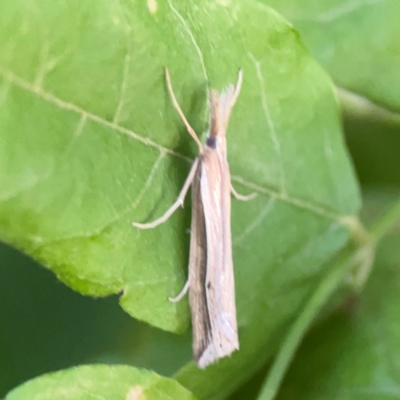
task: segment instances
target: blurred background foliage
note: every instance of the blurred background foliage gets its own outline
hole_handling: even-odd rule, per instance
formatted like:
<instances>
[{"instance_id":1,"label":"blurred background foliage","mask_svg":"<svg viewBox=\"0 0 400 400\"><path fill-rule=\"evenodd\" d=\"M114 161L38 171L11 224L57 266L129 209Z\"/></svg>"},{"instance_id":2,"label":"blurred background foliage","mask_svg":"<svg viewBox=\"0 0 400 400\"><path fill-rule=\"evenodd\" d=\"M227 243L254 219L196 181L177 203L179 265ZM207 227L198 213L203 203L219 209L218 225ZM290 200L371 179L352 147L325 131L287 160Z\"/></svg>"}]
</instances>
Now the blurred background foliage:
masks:
<instances>
[{"instance_id":1,"label":"blurred background foliage","mask_svg":"<svg viewBox=\"0 0 400 400\"><path fill-rule=\"evenodd\" d=\"M23 254L0 243L0 396L26 380L44 373L80 364L96 362L111 362L126 363L141 367L157 366L156 372L166 375L172 374L180 364L180 360L190 358L190 333L183 339L188 341L187 354L176 354L176 366L163 361L163 355L175 350L163 348L162 340L151 340L160 344L158 348L145 347L149 337L169 335L168 347L175 340L180 343L183 338L158 330L131 318L119 307L117 296L101 299L88 298L74 292L58 281L54 275ZM364 293L360 297L348 299L348 302L318 323L305 340L283 385L279 399L392 399L396 398L396 384L400 382L398 362L389 359L400 350L398 329L395 323L396 310L389 305L400 302L398 296L400 257L399 245L400 228L380 243L374 270ZM342 107L343 128L347 144L364 196L363 220L368 223L381 213L400 193L400 114L382 105L376 105L367 98L339 89L338 94ZM233 395L231 399L255 398L267 371L268 366ZM385 20L379 20L369 29L376 31L385 30ZM366 392L359 391L359 387L374 388L376 394L366 397ZM370 377L367 371L379 371L380 376ZM375 329L376 335L363 335ZM343 6L346 1L335 1ZM279 11L286 15L281 5ZM363 50L368 52L368 42ZM302 361L307 359L307 369Z\"/></svg>"}]
</instances>

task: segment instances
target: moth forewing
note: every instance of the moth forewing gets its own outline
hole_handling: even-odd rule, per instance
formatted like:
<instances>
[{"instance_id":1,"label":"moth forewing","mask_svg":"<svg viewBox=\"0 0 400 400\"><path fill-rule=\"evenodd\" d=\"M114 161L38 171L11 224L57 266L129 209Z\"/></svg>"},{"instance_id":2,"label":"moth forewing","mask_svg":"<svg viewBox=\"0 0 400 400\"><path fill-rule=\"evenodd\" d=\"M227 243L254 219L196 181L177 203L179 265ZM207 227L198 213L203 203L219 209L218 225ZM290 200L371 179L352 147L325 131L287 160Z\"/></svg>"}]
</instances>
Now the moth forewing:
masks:
<instances>
[{"instance_id":1,"label":"moth forewing","mask_svg":"<svg viewBox=\"0 0 400 400\"><path fill-rule=\"evenodd\" d=\"M194 163L176 202L157 220L147 224L133 223L133 225L141 229L152 228L166 221L182 203L191 183L192 187L192 213L189 270L188 283L177 297L170 301L178 301L185 293L188 287L193 329L193 347L194 357L199 367L203 368L230 354L239 347L236 316L234 279L231 243L230 208L231 185L225 135L231 110L239 94L242 81L242 71L239 72L237 86L230 85L222 94L212 90L210 102L210 128L205 146L201 145L198 138L186 119L173 93L168 71L166 70L167 85L174 105L191 135L199 145L200 154Z\"/></svg>"},{"instance_id":2,"label":"moth forewing","mask_svg":"<svg viewBox=\"0 0 400 400\"><path fill-rule=\"evenodd\" d=\"M205 220L204 210L201 195L202 160L200 159L198 170L192 184L192 210L191 233L190 248L189 271L189 299L192 318L193 340L193 352L195 360L198 364L204 352L209 346L212 340L211 334L212 332L209 311L207 305L206 285L207 263L207 244Z\"/></svg>"},{"instance_id":3,"label":"moth forewing","mask_svg":"<svg viewBox=\"0 0 400 400\"><path fill-rule=\"evenodd\" d=\"M207 244L207 270L205 283L206 293L206 301L211 328L211 341L203 356L199 361L199 366L206 366L231 353L239 347L237 331L233 267L231 247L230 216L230 192L229 171L227 163L221 159L216 150L205 151L202 165L201 196L204 212L207 216L205 220Z\"/></svg>"}]
</instances>

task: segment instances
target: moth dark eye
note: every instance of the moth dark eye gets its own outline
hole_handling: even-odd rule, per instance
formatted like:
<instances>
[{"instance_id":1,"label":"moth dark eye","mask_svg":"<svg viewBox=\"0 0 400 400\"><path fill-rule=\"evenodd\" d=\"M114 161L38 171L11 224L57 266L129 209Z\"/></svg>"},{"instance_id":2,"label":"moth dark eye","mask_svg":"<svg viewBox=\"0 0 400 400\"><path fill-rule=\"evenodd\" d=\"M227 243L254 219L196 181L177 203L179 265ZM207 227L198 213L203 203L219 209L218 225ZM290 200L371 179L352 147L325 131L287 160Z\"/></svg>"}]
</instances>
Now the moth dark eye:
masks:
<instances>
[{"instance_id":1,"label":"moth dark eye","mask_svg":"<svg viewBox=\"0 0 400 400\"><path fill-rule=\"evenodd\" d=\"M214 149L216 148L217 138L214 136L209 136L206 141L206 145L211 148Z\"/></svg>"}]
</instances>

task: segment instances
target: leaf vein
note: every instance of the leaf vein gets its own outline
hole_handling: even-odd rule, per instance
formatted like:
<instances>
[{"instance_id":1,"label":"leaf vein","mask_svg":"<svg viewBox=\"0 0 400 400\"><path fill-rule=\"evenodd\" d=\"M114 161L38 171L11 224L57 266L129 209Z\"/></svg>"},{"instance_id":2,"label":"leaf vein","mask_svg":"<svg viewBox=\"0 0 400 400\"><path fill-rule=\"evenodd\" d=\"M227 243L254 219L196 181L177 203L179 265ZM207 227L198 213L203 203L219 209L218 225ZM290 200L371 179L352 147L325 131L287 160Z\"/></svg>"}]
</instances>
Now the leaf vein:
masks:
<instances>
[{"instance_id":1,"label":"leaf vein","mask_svg":"<svg viewBox=\"0 0 400 400\"><path fill-rule=\"evenodd\" d=\"M285 176L282 159L282 152L281 147L272 117L269 109L267 96L265 90L265 83L262 74L260 66L260 62L256 59L252 53L247 53L255 66L257 78L258 78L260 85L261 103L270 132L273 145L278 156L279 161L280 177L280 189L282 193L286 193L285 184Z\"/></svg>"},{"instance_id":2,"label":"leaf vein","mask_svg":"<svg viewBox=\"0 0 400 400\"><path fill-rule=\"evenodd\" d=\"M242 234L237 237L233 242L235 245L239 243L261 224L265 217L272 211L274 203L276 199L277 198L271 197L267 203L266 205L247 227L243 230Z\"/></svg>"},{"instance_id":3,"label":"leaf vein","mask_svg":"<svg viewBox=\"0 0 400 400\"><path fill-rule=\"evenodd\" d=\"M118 125L119 120L122 110L124 103L124 99L126 91L127 81L128 76L129 72L130 62L131 40L130 38L131 32L130 28L128 31L127 50L125 57L124 64L122 79L121 80L120 97L116 110L113 121L114 124Z\"/></svg>"},{"instance_id":4,"label":"leaf vein","mask_svg":"<svg viewBox=\"0 0 400 400\"><path fill-rule=\"evenodd\" d=\"M358 10L367 6L376 4L384 2L386 0L365 0L352 3L345 3L337 7L331 9L321 14L314 19L314 21L319 22L326 23L338 19L343 16L350 14Z\"/></svg>"},{"instance_id":5,"label":"leaf vein","mask_svg":"<svg viewBox=\"0 0 400 400\"><path fill-rule=\"evenodd\" d=\"M67 102L44 90L33 85L29 82L11 72L0 67L0 75L7 81L23 89L32 93L62 109L78 113L84 117L104 126L126 135L150 147L157 148L160 152L178 157L190 163L194 162L191 158L162 146L147 138L143 137L129 129L125 128L107 120L97 115L87 111L72 103ZM300 208L308 210L316 214L326 218L335 220L340 223L348 217L334 212L321 206L293 197L289 196L285 193L275 191L246 180L239 176L232 176L232 180L237 182L244 186L252 189L256 191L270 196Z\"/></svg>"},{"instance_id":6,"label":"leaf vein","mask_svg":"<svg viewBox=\"0 0 400 400\"><path fill-rule=\"evenodd\" d=\"M137 208L137 207L140 203L143 197L151 185L151 184L158 169L165 156L165 152L160 152L160 154L158 158L154 164L146 181L138 196L132 206L133 209Z\"/></svg>"},{"instance_id":7,"label":"leaf vein","mask_svg":"<svg viewBox=\"0 0 400 400\"><path fill-rule=\"evenodd\" d=\"M192 42L199 57L202 70L205 78L208 83L208 77L205 65L204 58L203 54L192 32L188 23L173 5L171 1L169 0L168 1L168 3L173 13L181 23L188 34Z\"/></svg>"},{"instance_id":8,"label":"leaf vein","mask_svg":"<svg viewBox=\"0 0 400 400\"><path fill-rule=\"evenodd\" d=\"M53 243L65 240L69 240L79 238L88 238L99 235L131 211L137 208L150 186L154 178L161 163L165 157L166 153L161 151L160 154L153 166L146 181L134 202L133 202L128 206L120 212L114 210L115 212L114 217L100 228L93 231L89 233L83 232L75 232L73 235L60 237L56 239L52 240L46 240L42 237L38 236L30 236L31 240L41 246L48 245L49 243Z\"/></svg>"},{"instance_id":9,"label":"leaf vein","mask_svg":"<svg viewBox=\"0 0 400 400\"><path fill-rule=\"evenodd\" d=\"M24 79L19 77L12 73L4 70L0 67L0 74L5 79L25 90L31 92L49 102L62 109L72 111L85 116L86 118L106 127L127 135L136 140L150 147L152 147L190 162L193 162L190 158L160 145L149 139L141 136L131 130L109 121L97 115L83 109L75 104L65 101L46 91L39 87L36 87Z\"/></svg>"}]
</instances>

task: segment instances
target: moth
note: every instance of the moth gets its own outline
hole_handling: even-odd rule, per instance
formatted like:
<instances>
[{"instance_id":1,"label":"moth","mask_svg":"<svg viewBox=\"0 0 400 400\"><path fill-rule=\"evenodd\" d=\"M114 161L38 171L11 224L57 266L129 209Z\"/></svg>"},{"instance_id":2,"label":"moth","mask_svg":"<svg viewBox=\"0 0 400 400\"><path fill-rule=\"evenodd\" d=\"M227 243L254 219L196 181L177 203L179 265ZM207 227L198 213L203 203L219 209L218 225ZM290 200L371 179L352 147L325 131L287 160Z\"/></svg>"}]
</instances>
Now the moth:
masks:
<instances>
[{"instance_id":1,"label":"moth","mask_svg":"<svg viewBox=\"0 0 400 400\"><path fill-rule=\"evenodd\" d=\"M198 144L199 154L195 161L176 201L162 217L150 223L143 224L134 222L135 227L143 229L153 228L165 222L183 203L190 186L192 186L192 210L189 267L188 280L178 297L168 299L174 302L178 301L189 291L189 300L191 309L193 332L193 348L194 358L199 368L204 368L239 349L236 314L234 277L232 255L230 215L231 211L231 191L239 200L249 200L255 195L245 196L240 195L232 188L227 157L226 132L231 111L239 95L244 74L240 70L236 86L231 84L221 94L212 89L210 99L210 122L206 142L204 146L188 122L177 101L173 90L168 70L166 69L166 82L173 104L189 133Z\"/></svg>"}]
</instances>

